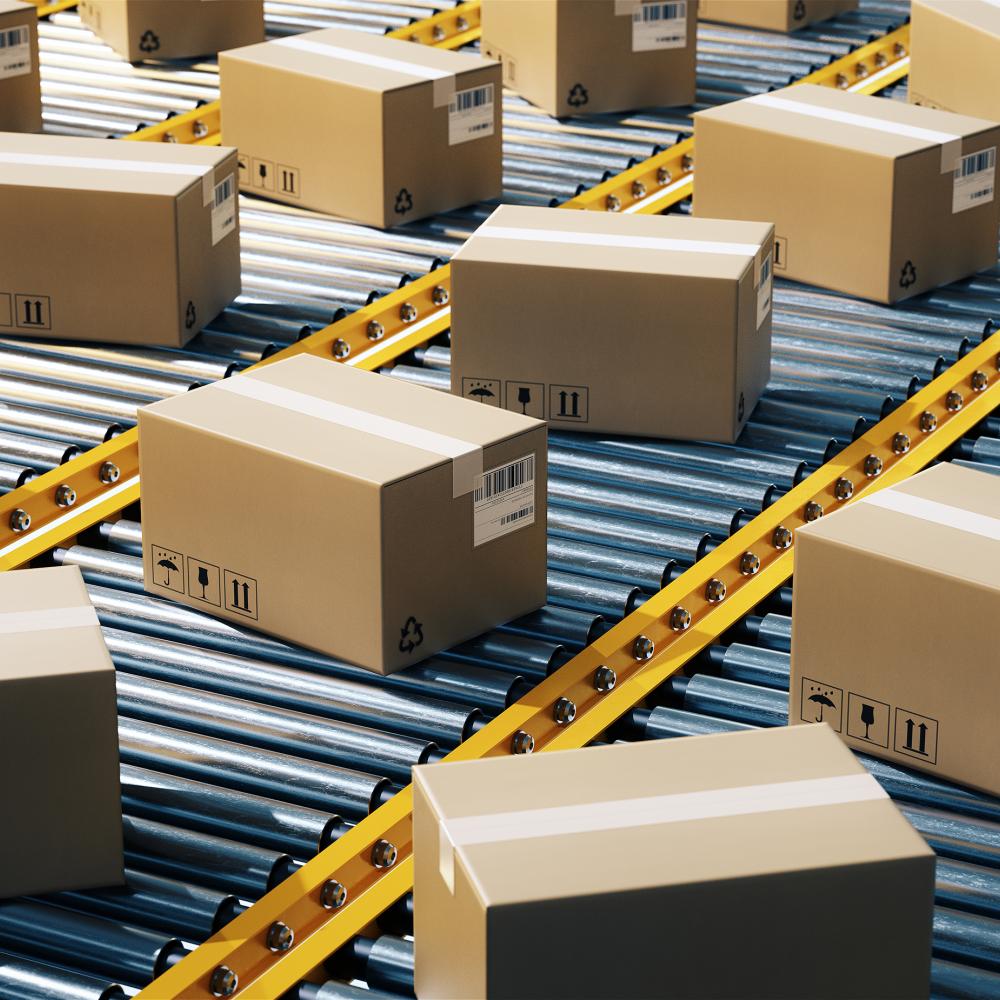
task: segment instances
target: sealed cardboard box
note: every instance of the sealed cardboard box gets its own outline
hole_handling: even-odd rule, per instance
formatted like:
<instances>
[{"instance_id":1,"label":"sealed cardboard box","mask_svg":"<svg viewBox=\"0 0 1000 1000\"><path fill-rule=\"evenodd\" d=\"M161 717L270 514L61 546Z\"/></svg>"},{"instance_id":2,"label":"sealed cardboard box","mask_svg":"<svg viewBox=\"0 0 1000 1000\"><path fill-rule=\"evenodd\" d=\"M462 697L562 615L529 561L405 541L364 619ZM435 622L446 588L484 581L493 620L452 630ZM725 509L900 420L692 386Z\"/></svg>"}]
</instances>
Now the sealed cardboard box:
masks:
<instances>
[{"instance_id":1,"label":"sealed cardboard box","mask_svg":"<svg viewBox=\"0 0 1000 1000\"><path fill-rule=\"evenodd\" d=\"M81 0L78 6L81 20L115 51L129 61L182 59L215 54L223 49L262 42L265 36L263 0Z\"/></svg>"},{"instance_id":2,"label":"sealed cardboard box","mask_svg":"<svg viewBox=\"0 0 1000 1000\"><path fill-rule=\"evenodd\" d=\"M546 436L541 422L309 356L299 356L156 403L140 411L140 453L143 494L144 577L146 590L386 674L541 606L546 594Z\"/></svg>"},{"instance_id":3,"label":"sealed cardboard box","mask_svg":"<svg viewBox=\"0 0 1000 1000\"><path fill-rule=\"evenodd\" d=\"M343 29L324 29L220 54L223 142L239 147L241 187L249 193L383 227L398 224L501 195L501 78L499 65L475 56ZM287 110L291 107L309 108L309 128ZM316 141L317 134L334 138L334 145Z\"/></svg>"},{"instance_id":4,"label":"sealed cardboard box","mask_svg":"<svg viewBox=\"0 0 1000 1000\"><path fill-rule=\"evenodd\" d=\"M799 85L695 114L698 180L693 210L697 216L773 220L775 227L775 274L890 304L993 265L996 260L1000 202L995 196L995 164L1000 124L813 85Z\"/></svg>"},{"instance_id":5,"label":"sealed cardboard box","mask_svg":"<svg viewBox=\"0 0 1000 1000\"><path fill-rule=\"evenodd\" d=\"M995 717L1000 694L993 634L1000 607L1000 478L946 462L855 503L796 532L790 718L792 724L826 721L852 748L1000 795L1000 746Z\"/></svg>"},{"instance_id":6,"label":"sealed cardboard box","mask_svg":"<svg viewBox=\"0 0 1000 1000\"><path fill-rule=\"evenodd\" d=\"M182 346L241 292L235 150L166 144L120 143L80 138L0 133L0 212L12 237L0 241L0 335L172 346Z\"/></svg>"},{"instance_id":7,"label":"sealed cardboard box","mask_svg":"<svg viewBox=\"0 0 1000 1000\"><path fill-rule=\"evenodd\" d=\"M911 56L908 84L909 100L917 104L1000 122L1000 5L989 0L913 0L911 8L910 40Z\"/></svg>"},{"instance_id":8,"label":"sealed cardboard box","mask_svg":"<svg viewBox=\"0 0 1000 1000\"><path fill-rule=\"evenodd\" d=\"M784 32L795 30L833 17L845 12L858 9L858 0L700 0L698 11L699 19Z\"/></svg>"},{"instance_id":9,"label":"sealed cardboard box","mask_svg":"<svg viewBox=\"0 0 1000 1000\"><path fill-rule=\"evenodd\" d=\"M770 365L772 228L770 224L501 206L469 239L452 261L452 392L488 405L545 419L554 427L591 431L732 442L740 432L768 379Z\"/></svg>"},{"instance_id":10,"label":"sealed cardboard box","mask_svg":"<svg viewBox=\"0 0 1000 1000\"><path fill-rule=\"evenodd\" d=\"M911 999L928 996L935 857L878 785L827 727L788 728L425 766L414 768L414 851L415 987L419 999L660 997L678 1000L731 997Z\"/></svg>"},{"instance_id":11,"label":"sealed cardboard box","mask_svg":"<svg viewBox=\"0 0 1000 1000\"><path fill-rule=\"evenodd\" d=\"M0 0L0 131L23 132L39 132L42 127L37 25L37 7L15 0Z\"/></svg>"},{"instance_id":12,"label":"sealed cardboard box","mask_svg":"<svg viewBox=\"0 0 1000 1000\"><path fill-rule=\"evenodd\" d=\"M674 0L660 3L636 0L482 0L482 52L503 64L503 83L554 116L590 114L647 107L688 105L695 100L695 50L698 0Z\"/></svg>"},{"instance_id":13,"label":"sealed cardboard box","mask_svg":"<svg viewBox=\"0 0 1000 1000\"><path fill-rule=\"evenodd\" d=\"M115 671L79 569L74 566L14 571L0 574L0 757L3 761L3 851L0 855L0 898L124 883Z\"/></svg>"}]
</instances>

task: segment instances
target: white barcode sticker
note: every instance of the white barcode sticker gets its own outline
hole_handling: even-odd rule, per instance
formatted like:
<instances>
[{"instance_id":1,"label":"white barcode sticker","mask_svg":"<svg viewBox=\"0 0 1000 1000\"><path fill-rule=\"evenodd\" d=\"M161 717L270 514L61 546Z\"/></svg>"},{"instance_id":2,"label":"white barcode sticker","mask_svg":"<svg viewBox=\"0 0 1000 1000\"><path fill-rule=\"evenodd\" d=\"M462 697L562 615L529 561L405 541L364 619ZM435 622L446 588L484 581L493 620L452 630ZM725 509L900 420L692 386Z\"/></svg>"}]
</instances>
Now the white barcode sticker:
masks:
<instances>
[{"instance_id":1,"label":"white barcode sticker","mask_svg":"<svg viewBox=\"0 0 1000 1000\"><path fill-rule=\"evenodd\" d=\"M757 288L757 316L756 325L758 330L771 311L772 297L772 256L769 252L762 263L760 281Z\"/></svg>"},{"instance_id":2,"label":"white barcode sticker","mask_svg":"<svg viewBox=\"0 0 1000 1000\"><path fill-rule=\"evenodd\" d=\"M448 117L449 145L455 145L494 134L494 86L493 83L455 92L449 105Z\"/></svg>"},{"instance_id":3,"label":"white barcode sticker","mask_svg":"<svg viewBox=\"0 0 1000 1000\"><path fill-rule=\"evenodd\" d=\"M687 47L687 0L675 0L675 2L647 2L643 1L639 7L634 10L632 16L632 51L636 52Z\"/></svg>"},{"instance_id":4,"label":"white barcode sticker","mask_svg":"<svg viewBox=\"0 0 1000 1000\"><path fill-rule=\"evenodd\" d=\"M952 211L954 214L992 201L995 193L996 147L989 148L961 157L954 171Z\"/></svg>"},{"instance_id":5,"label":"white barcode sticker","mask_svg":"<svg viewBox=\"0 0 1000 1000\"><path fill-rule=\"evenodd\" d=\"M533 452L508 464L485 471L477 480L474 495L474 546L478 546L523 527L533 524L535 519L535 456Z\"/></svg>"},{"instance_id":6,"label":"white barcode sticker","mask_svg":"<svg viewBox=\"0 0 1000 1000\"><path fill-rule=\"evenodd\" d=\"M32 62L30 41L31 37L30 28L25 25L6 30L0 32L0 79L20 76L30 73L32 69Z\"/></svg>"},{"instance_id":7,"label":"white barcode sticker","mask_svg":"<svg viewBox=\"0 0 1000 1000\"><path fill-rule=\"evenodd\" d=\"M229 175L214 186L211 214L212 242L213 247L227 235L236 229L237 208L235 194L236 184L236 179L234 175Z\"/></svg>"}]
</instances>

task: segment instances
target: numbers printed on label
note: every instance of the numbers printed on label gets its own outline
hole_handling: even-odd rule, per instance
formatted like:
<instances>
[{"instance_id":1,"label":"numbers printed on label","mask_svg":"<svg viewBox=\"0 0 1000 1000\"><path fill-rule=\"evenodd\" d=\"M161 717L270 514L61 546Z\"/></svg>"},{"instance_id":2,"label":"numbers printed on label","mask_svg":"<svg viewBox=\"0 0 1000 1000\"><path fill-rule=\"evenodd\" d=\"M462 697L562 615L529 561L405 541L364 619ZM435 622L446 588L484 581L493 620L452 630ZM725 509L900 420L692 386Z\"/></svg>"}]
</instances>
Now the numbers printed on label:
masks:
<instances>
[{"instance_id":1,"label":"numbers printed on label","mask_svg":"<svg viewBox=\"0 0 1000 1000\"><path fill-rule=\"evenodd\" d=\"M0 32L0 79L15 77L25 75L31 72L32 68L31 45L31 34L29 26L20 26Z\"/></svg>"},{"instance_id":2,"label":"numbers printed on label","mask_svg":"<svg viewBox=\"0 0 1000 1000\"><path fill-rule=\"evenodd\" d=\"M455 145L494 134L494 84L489 84L455 92L448 109L449 145Z\"/></svg>"},{"instance_id":3,"label":"numbers printed on label","mask_svg":"<svg viewBox=\"0 0 1000 1000\"><path fill-rule=\"evenodd\" d=\"M473 498L474 514L474 547L534 523L535 505L535 455L532 453L507 464L486 471L479 477Z\"/></svg>"},{"instance_id":4,"label":"numbers printed on label","mask_svg":"<svg viewBox=\"0 0 1000 1000\"><path fill-rule=\"evenodd\" d=\"M687 44L687 0L674 0L674 2L648 2L644 1L632 13L632 52L677 48L684 48Z\"/></svg>"},{"instance_id":5,"label":"numbers printed on label","mask_svg":"<svg viewBox=\"0 0 1000 1000\"><path fill-rule=\"evenodd\" d=\"M995 146L961 157L953 175L952 214L992 202L995 192L996 157L997 149Z\"/></svg>"}]
</instances>

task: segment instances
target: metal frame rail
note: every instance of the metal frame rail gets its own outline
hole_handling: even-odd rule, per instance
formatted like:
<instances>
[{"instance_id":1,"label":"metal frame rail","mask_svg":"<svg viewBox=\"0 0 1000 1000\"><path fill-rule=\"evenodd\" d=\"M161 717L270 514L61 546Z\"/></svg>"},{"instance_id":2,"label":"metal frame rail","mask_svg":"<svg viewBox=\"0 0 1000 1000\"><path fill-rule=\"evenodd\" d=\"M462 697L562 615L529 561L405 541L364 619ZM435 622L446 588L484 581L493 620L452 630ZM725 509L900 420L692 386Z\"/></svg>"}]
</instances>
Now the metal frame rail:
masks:
<instances>
[{"instance_id":1,"label":"metal frame rail","mask_svg":"<svg viewBox=\"0 0 1000 1000\"><path fill-rule=\"evenodd\" d=\"M990 337L869 431L450 754L448 759L472 759L509 753L584 747L790 577L796 527L880 488L900 480L932 461L1000 404L1000 336ZM364 929L412 886L411 792L408 786L139 994L146 998L280 995ZM0 500L0 570L18 566L132 503L139 495L136 436L134 430L37 479ZM367 369L376 369L449 327L449 269L442 267L267 360L308 352ZM693 188L693 142L689 139L569 201L564 208L658 213L688 196ZM906 75L908 35L905 27L802 80L871 94ZM394 33L455 48L477 36L478 4L469 4ZM209 105L135 135L156 141L212 141L219 108ZM288 947L276 952L267 946L277 924Z\"/></svg>"}]
</instances>

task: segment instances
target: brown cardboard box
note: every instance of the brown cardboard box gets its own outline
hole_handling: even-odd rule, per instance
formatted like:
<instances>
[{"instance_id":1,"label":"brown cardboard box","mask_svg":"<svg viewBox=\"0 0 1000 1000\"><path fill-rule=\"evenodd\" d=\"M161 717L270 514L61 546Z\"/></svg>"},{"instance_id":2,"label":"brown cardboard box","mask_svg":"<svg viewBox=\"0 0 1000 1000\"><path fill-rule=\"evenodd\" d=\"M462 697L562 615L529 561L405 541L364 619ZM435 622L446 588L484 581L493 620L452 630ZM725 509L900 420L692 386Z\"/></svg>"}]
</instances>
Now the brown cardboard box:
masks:
<instances>
[{"instance_id":1,"label":"brown cardboard box","mask_svg":"<svg viewBox=\"0 0 1000 1000\"><path fill-rule=\"evenodd\" d=\"M858 9L858 0L699 0L699 19L785 32L795 30L833 17L845 12Z\"/></svg>"},{"instance_id":2,"label":"brown cardboard box","mask_svg":"<svg viewBox=\"0 0 1000 1000\"><path fill-rule=\"evenodd\" d=\"M470 238L452 261L452 393L548 420L552 426L586 431L734 441L769 378L771 333L770 270L773 230L770 224L693 219L677 216L640 216L501 206Z\"/></svg>"},{"instance_id":3,"label":"brown cardboard box","mask_svg":"<svg viewBox=\"0 0 1000 1000\"><path fill-rule=\"evenodd\" d=\"M106 140L0 133L0 214L13 237L0 241L0 335L182 346L241 292L235 150L165 144L110 143Z\"/></svg>"},{"instance_id":4,"label":"brown cardboard box","mask_svg":"<svg viewBox=\"0 0 1000 1000\"><path fill-rule=\"evenodd\" d=\"M325 29L220 54L223 143L239 146L242 189L279 201L385 227L501 196L501 77L499 65L475 56L343 29ZM292 107L308 108L308 125L287 110ZM327 136L330 142L317 142L316 136Z\"/></svg>"},{"instance_id":5,"label":"brown cardboard box","mask_svg":"<svg viewBox=\"0 0 1000 1000\"><path fill-rule=\"evenodd\" d=\"M987 0L912 0L910 37L911 57L908 84L909 100L917 104L1000 122L1000 6Z\"/></svg>"},{"instance_id":6,"label":"brown cardboard box","mask_svg":"<svg viewBox=\"0 0 1000 1000\"><path fill-rule=\"evenodd\" d=\"M14 0L0 0L0 131L23 132L39 132L42 127L37 25L37 10L34 6Z\"/></svg>"},{"instance_id":7,"label":"brown cardboard box","mask_svg":"<svg viewBox=\"0 0 1000 1000\"><path fill-rule=\"evenodd\" d=\"M881 789L827 727L787 728L417 767L414 771L415 992L423 1000L435 998L726 998L915 1000L928 995L935 857Z\"/></svg>"},{"instance_id":8,"label":"brown cardboard box","mask_svg":"<svg viewBox=\"0 0 1000 1000\"><path fill-rule=\"evenodd\" d=\"M0 854L0 898L124 883L115 672L78 566L13 571L0 574L0 757L3 761L3 850Z\"/></svg>"},{"instance_id":9,"label":"brown cardboard box","mask_svg":"<svg viewBox=\"0 0 1000 1000\"><path fill-rule=\"evenodd\" d=\"M546 594L546 436L542 422L312 357L299 356L155 404L139 411L146 590L386 674L541 606Z\"/></svg>"},{"instance_id":10,"label":"brown cardboard box","mask_svg":"<svg viewBox=\"0 0 1000 1000\"><path fill-rule=\"evenodd\" d=\"M816 722L821 714L852 748L1000 795L1000 744L995 719L1000 690L993 633L1000 608L1000 478L946 462L868 497L796 532L790 723Z\"/></svg>"},{"instance_id":11,"label":"brown cardboard box","mask_svg":"<svg viewBox=\"0 0 1000 1000\"><path fill-rule=\"evenodd\" d=\"M263 0L81 0L78 6L81 20L119 54L130 61L182 59L215 54L223 49L261 42L265 39Z\"/></svg>"},{"instance_id":12,"label":"brown cardboard box","mask_svg":"<svg viewBox=\"0 0 1000 1000\"><path fill-rule=\"evenodd\" d=\"M697 21L697 0L676 0L664 3L635 0L482 0L482 52L503 64L503 83L554 116L602 113L654 106L677 106L691 104L695 98L695 48Z\"/></svg>"},{"instance_id":13,"label":"brown cardboard box","mask_svg":"<svg viewBox=\"0 0 1000 1000\"><path fill-rule=\"evenodd\" d=\"M694 209L698 216L773 220L775 227L775 274L891 304L992 265L996 260L1000 205L993 186L1000 125L821 86L799 85L695 114L697 180Z\"/></svg>"}]
</instances>

